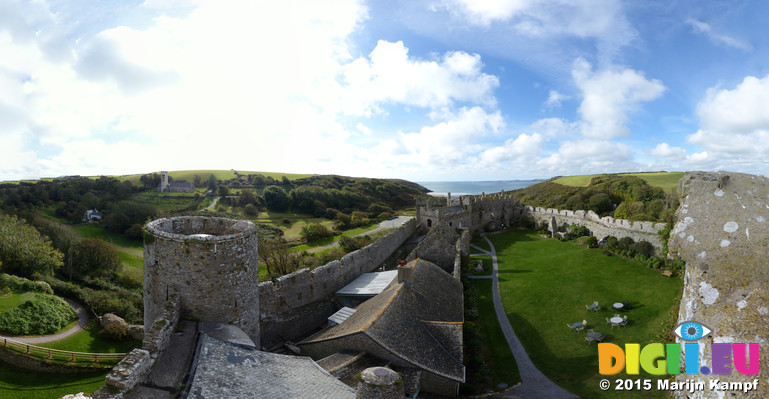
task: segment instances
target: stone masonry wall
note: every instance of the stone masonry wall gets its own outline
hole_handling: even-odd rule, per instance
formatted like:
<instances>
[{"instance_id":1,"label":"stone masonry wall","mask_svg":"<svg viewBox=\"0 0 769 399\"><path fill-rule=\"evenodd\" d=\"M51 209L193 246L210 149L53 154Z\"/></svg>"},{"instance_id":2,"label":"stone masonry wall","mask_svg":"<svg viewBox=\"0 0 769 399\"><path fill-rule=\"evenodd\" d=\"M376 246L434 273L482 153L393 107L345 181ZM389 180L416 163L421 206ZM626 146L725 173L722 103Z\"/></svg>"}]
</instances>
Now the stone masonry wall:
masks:
<instances>
[{"instance_id":1,"label":"stone masonry wall","mask_svg":"<svg viewBox=\"0 0 769 399\"><path fill-rule=\"evenodd\" d=\"M759 362L760 370L759 375L740 375L730 361L731 374L711 375L679 375L679 382L692 379L704 381L707 387L708 380L719 379L724 382L750 382L759 379L758 390L747 393L735 391L740 398L769 398L769 352L766 347L769 331L769 221L769 178L730 172L687 172L679 184L682 201L677 213L677 220L669 244L671 252L686 262L683 294L680 306L678 322L695 321L708 327L714 332L697 342L701 344L699 365L712 367L712 343L757 343L761 346ZM723 398L723 392L706 390L695 394L697 398ZM688 397L684 391L677 391L678 397Z\"/></svg>"},{"instance_id":2,"label":"stone masonry wall","mask_svg":"<svg viewBox=\"0 0 769 399\"><path fill-rule=\"evenodd\" d=\"M182 216L152 221L145 228L144 257L144 291L145 331L150 328L170 296L179 295L182 315L207 322L218 322L237 325L255 342L259 343L259 310L257 241L256 226L248 221L209 217Z\"/></svg>"},{"instance_id":3,"label":"stone masonry wall","mask_svg":"<svg viewBox=\"0 0 769 399\"><path fill-rule=\"evenodd\" d=\"M576 211L537 207L525 206L521 213L531 217L537 223L550 221L554 216L559 226L576 224L588 228L597 239L612 235L618 238L629 237L636 242L643 240L650 242L655 248L659 256L662 246L657 235L658 231L664 229L664 223L659 223L623 220L610 217L602 217L591 211Z\"/></svg>"},{"instance_id":4,"label":"stone masonry wall","mask_svg":"<svg viewBox=\"0 0 769 399\"><path fill-rule=\"evenodd\" d=\"M334 261L311 270L306 268L281 277L274 281L263 282L259 284L259 301L261 309L262 339L262 346L266 347L279 342L298 338L322 324L338 308L334 302L334 292L348 284L363 273L371 272L383 262L416 231L416 219L411 219L406 224L374 243L346 255L340 260Z\"/></svg>"}]
</instances>

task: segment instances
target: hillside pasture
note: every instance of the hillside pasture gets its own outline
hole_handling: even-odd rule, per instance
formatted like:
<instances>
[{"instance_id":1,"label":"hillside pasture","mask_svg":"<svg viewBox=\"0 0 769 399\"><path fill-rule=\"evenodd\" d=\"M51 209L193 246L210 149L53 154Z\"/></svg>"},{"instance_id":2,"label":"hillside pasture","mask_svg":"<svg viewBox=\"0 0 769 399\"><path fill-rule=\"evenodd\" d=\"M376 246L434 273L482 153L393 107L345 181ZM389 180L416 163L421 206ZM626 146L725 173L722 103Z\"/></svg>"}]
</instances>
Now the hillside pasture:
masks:
<instances>
[{"instance_id":1,"label":"hillside pasture","mask_svg":"<svg viewBox=\"0 0 769 399\"><path fill-rule=\"evenodd\" d=\"M627 176L635 176L644 180L651 186L661 187L664 191L668 192L677 186L679 181L683 176L685 172L640 172L636 173L623 173L618 175ZM582 187L587 187L589 184L591 179L602 175L598 174L592 174L590 175L580 175L560 177L552 182L567 186Z\"/></svg>"},{"instance_id":2,"label":"hillside pasture","mask_svg":"<svg viewBox=\"0 0 769 399\"><path fill-rule=\"evenodd\" d=\"M194 176L198 174L204 182L213 174L216 179L224 181L236 178L235 170L182 170L180 171L169 171L169 176L177 181L182 180L190 182L194 182ZM275 172L245 171L238 170L237 172L242 175L259 174L278 180L282 180L282 176L286 176L290 180L294 180L307 177L314 176L314 174L298 174ZM122 181L128 180L136 184L140 184L140 177L144 174L134 174L130 175L112 176ZM146 173L161 173L159 171Z\"/></svg>"}]
</instances>

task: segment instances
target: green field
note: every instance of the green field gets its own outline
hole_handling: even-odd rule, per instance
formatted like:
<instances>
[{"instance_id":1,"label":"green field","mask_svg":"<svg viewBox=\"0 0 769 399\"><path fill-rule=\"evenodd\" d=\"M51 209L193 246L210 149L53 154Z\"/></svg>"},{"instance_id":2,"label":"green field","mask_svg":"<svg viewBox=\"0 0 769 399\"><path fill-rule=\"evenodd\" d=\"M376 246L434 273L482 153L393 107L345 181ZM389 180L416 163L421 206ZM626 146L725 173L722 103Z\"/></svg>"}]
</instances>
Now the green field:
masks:
<instances>
[{"instance_id":1,"label":"green field","mask_svg":"<svg viewBox=\"0 0 769 399\"><path fill-rule=\"evenodd\" d=\"M33 292L16 292L14 293L8 293L0 296L0 312L12 309L29 300L34 300L35 296Z\"/></svg>"},{"instance_id":2,"label":"green field","mask_svg":"<svg viewBox=\"0 0 769 399\"><path fill-rule=\"evenodd\" d=\"M618 175L635 176L644 179L649 185L653 186L660 187L667 192L678 186L678 182L683 176L685 172L640 172L638 173L624 173ZM602 176L598 174L594 174L590 175L581 175L561 177L553 181L556 183L569 186L584 187L588 186L590 181L593 177Z\"/></svg>"},{"instance_id":3,"label":"green field","mask_svg":"<svg viewBox=\"0 0 769 399\"><path fill-rule=\"evenodd\" d=\"M184 180L190 182L194 181L194 176L199 175L204 182L212 173L216 179L224 181L235 178L237 174L232 170L183 170L181 171L169 171L169 176L176 180ZM241 175L260 174L280 181L284 175L290 180L295 180L316 175L312 174L297 174L273 172L245 171L237 170ZM130 181L136 184L140 183L140 177L144 174L135 174L131 175L113 176L122 181ZM159 173L159 171L153 173Z\"/></svg>"},{"instance_id":4,"label":"green field","mask_svg":"<svg viewBox=\"0 0 769 399\"><path fill-rule=\"evenodd\" d=\"M665 276L638 263L615 256L606 256L601 251L551 239L543 239L533 231L511 230L505 233L490 236L498 255L501 298L510 322L532 361L549 378L571 392L586 398L611 397L632 398L665 397L662 392L604 392L599 389L599 381L607 376L598 375L597 345L585 342L585 332L571 331L566 325L584 319L588 321L587 327L606 335L604 341L617 344L665 342L660 337L673 329L682 287L682 280ZM633 308L625 312L629 320L627 327L613 329L604 319L613 315L610 304L627 300L633 303ZM587 311L585 305L597 300L602 309L598 312ZM475 244L484 248L488 245L481 240L476 240ZM639 378L656 378L642 373ZM616 378L628 377L623 371Z\"/></svg>"},{"instance_id":5,"label":"green field","mask_svg":"<svg viewBox=\"0 0 769 399\"><path fill-rule=\"evenodd\" d=\"M102 328L94 321L90 321L82 330L75 334L66 338L54 342L38 344L37 346L68 351L92 353L127 353L136 347L140 345L140 341L117 342L104 338L99 332Z\"/></svg>"},{"instance_id":6,"label":"green field","mask_svg":"<svg viewBox=\"0 0 769 399\"><path fill-rule=\"evenodd\" d=\"M9 399L58 399L65 395L81 392L91 394L104 385L104 378L108 372L102 372L97 374L81 375L71 374L67 375L46 373L36 373L28 371L0 362L0 398Z\"/></svg>"},{"instance_id":7,"label":"green field","mask_svg":"<svg viewBox=\"0 0 769 399\"><path fill-rule=\"evenodd\" d=\"M376 228L379 224L373 224L371 225L365 226L345 231L344 233L328 237L318 240L304 244L298 245L291 248L292 251L299 251L299 252L307 250L311 252L311 249L328 245L338 242L343 236L351 237L355 235L367 232Z\"/></svg>"}]
</instances>

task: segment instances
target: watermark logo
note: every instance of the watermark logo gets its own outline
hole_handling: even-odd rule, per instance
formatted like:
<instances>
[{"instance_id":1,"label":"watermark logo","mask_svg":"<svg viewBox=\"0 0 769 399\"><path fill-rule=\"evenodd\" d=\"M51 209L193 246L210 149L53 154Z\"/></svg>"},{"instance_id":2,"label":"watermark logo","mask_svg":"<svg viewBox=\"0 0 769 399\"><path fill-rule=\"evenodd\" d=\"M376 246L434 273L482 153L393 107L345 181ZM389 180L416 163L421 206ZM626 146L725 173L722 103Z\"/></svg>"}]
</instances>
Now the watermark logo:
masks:
<instances>
[{"instance_id":1,"label":"watermark logo","mask_svg":"<svg viewBox=\"0 0 769 399\"><path fill-rule=\"evenodd\" d=\"M612 343L598 343L599 371L600 375L616 375L623 371L630 375L638 375L641 369L652 375L676 375L681 374L681 353L684 358L684 372L688 375L707 374L728 375L734 370L743 375L759 375L759 343L713 343L709 345L712 353L712 363L709 367L699 365L701 345L706 345L690 341L698 341L713 332L710 328L695 321L688 321L678 325L673 331L678 337L687 342L682 345L677 343L673 344L651 343L642 347L637 343L626 343L624 348Z\"/></svg>"}]
</instances>

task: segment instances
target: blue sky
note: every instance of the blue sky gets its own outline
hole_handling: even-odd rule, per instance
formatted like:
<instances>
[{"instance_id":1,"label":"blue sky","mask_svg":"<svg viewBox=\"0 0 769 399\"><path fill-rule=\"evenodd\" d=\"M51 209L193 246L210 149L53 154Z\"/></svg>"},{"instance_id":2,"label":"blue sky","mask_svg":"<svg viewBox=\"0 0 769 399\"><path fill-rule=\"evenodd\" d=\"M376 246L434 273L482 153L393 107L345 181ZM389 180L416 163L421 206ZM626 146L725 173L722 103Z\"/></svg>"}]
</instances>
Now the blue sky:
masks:
<instances>
[{"instance_id":1,"label":"blue sky","mask_svg":"<svg viewBox=\"0 0 769 399\"><path fill-rule=\"evenodd\" d=\"M166 0L81 2L0 0L0 180L71 175L119 174L188 169L233 169L401 178L417 181L525 179L591 173L666 170L727 170L766 175L769 146L769 33L760 19L769 13L769 3L753 1L643 1L580 0L286 1L281 2Z\"/></svg>"}]
</instances>

